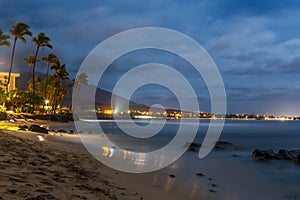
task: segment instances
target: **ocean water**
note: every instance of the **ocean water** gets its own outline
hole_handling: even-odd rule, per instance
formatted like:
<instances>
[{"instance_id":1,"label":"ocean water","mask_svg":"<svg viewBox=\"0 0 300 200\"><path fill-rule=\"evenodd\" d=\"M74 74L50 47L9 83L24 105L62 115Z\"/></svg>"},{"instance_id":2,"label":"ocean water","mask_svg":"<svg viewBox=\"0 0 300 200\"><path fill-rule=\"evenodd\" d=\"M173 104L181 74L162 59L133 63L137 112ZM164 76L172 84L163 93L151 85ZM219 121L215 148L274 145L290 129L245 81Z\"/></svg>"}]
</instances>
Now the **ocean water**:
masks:
<instances>
[{"instance_id":1,"label":"ocean water","mask_svg":"<svg viewBox=\"0 0 300 200\"><path fill-rule=\"evenodd\" d=\"M282 148L287 149L300 149L300 121L270 121L248 120L226 120L219 141L226 141L232 143L237 148L244 151L251 151L257 148L262 149L271 149L278 150ZM163 128L152 137L138 138L127 134L119 128L118 124L111 120L100 120L97 122L84 122L82 126L77 130L81 133L92 133L99 132L98 127L93 127L98 124L101 126L102 130L108 137L110 139L118 145L126 148L142 150L151 151L162 147L172 140L177 132L180 123L183 123L186 130L186 134L189 134L189 128L198 128L197 134L194 140L195 143L199 143L201 144L208 128L210 120L201 120L199 124L192 120L188 120L181 122L177 120L169 120L165 122ZM131 127L131 123L125 120L120 122L127 131L137 134L144 134L143 129L135 129L135 127ZM137 120L136 124L141 127L148 125L149 121ZM163 122L157 121L152 124L155 126L162 126ZM144 131L152 131L152 129L147 129ZM88 126L87 131L83 128Z\"/></svg>"},{"instance_id":2,"label":"ocean water","mask_svg":"<svg viewBox=\"0 0 300 200\"><path fill-rule=\"evenodd\" d=\"M278 161L274 160L266 162L259 162L252 158L252 152L256 149L271 149L277 152L280 148L289 150L296 149L300 150L300 121L266 121L244 120L226 120L219 141L224 141L232 143L235 148L223 151L217 151L213 150L208 156L203 159L199 159L198 152L186 152L180 158L159 170L140 175L128 175L132 181L132 187L143 187L139 185L134 186L135 182L142 182L146 179L149 183L145 191L151 193L153 188L160 187L166 195L172 199L208 199L300 199L300 166L296 165L291 161ZM154 121L152 129L145 130L150 132L153 130L158 133L150 137L139 138L128 135L119 126L125 127L126 131L135 133L138 136L149 136L149 133L144 133L142 128L148 125L149 121L136 121L137 126L133 126L129 121L122 121L118 124L112 120L101 120L97 121L79 121L77 128L82 141L95 143L95 150L108 159L111 159L120 166L126 166L126 162L130 164L134 163L137 166L127 165L137 169L143 166L147 161L147 157L141 157L141 153L148 153L162 148L174 139L181 122L169 120L164 124L159 121ZM201 144L209 125L209 120L201 120L199 124L192 120L183 121L187 136L190 130L197 128L197 132L194 142ZM99 135L99 126L105 134L105 136L114 144L106 147L108 152L103 151L103 147L97 143L97 139L105 137L93 137ZM205 177L199 178L194 174L199 173L204 173ZM175 179L170 180L168 174L172 174L177 175ZM147 163L159 163L157 160L149 159ZM128 151L135 152L139 152L136 154L132 153L129 157ZM212 183L219 186L216 188L212 188ZM118 152L117 148L124 149ZM185 139L183 136L181 146ZM65 127L65 129L70 129L70 127Z\"/></svg>"},{"instance_id":3,"label":"ocean water","mask_svg":"<svg viewBox=\"0 0 300 200\"><path fill-rule=\"evenodd\" d=\"M251 121L243 120L241 121L237 120L232 121L226 121L226 122L221 135L221 140L228 140L236 146L246 150L252 150L253 148L272 149L277 150L281 148L292 149L300 149L300 121Z\"/></svg>"}]
</instances>

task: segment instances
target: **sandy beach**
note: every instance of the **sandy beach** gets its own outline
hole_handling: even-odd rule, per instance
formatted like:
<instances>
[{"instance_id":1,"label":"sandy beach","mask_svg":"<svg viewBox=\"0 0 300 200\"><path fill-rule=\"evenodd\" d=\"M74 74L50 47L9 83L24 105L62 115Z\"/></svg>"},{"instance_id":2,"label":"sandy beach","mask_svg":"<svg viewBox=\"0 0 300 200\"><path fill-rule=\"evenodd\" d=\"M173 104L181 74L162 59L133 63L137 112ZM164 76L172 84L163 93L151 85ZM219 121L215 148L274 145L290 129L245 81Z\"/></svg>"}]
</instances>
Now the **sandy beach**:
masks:
<instances>
[{"instance_id":1,"label":"sandy beach","mask_svg":"<svg viewBox=\"0 0 300 200\"><path fill-rule=\"evenodd\" d=\"M128 191L126 187L113 183L109 178L105 176L105 170L103 173L103 166L92 157L81 149L72 148L68 145L64 145L54 142L40 141L37 136L45 137L45 135L29 132L21 132L1 130L0 135L0 199L79 199L140 199L140 195L134 191Z\"/></svg>"},{"instance_id":2,"label":"sandy beach","mask_svg":"<svg viewBox=\"0 0 300 200\"><path fill-rule=\"evenodd\" d=\"M168 199L172 200L191 199L225 200L238 199L246 200L259 199L300 199L298 190L300 173L299 167L288 161L274 161L266 163L260 163L251 158L251 152L248 148L233 149L225 151L214 151L204 159L199 159L196 152L187 152L178 160L166 168L153 172L141 174L133 174L117 171L104 165L93 157L82 145L78 134L56 133L42 134L29 131L17 131L16 126L34 124L45 125L59 129L72 130L72 124L43 121L19 122L15 123L1 122L1 127L6 127L0 133L0 199L125 199L156 199ZM230 135L231 141L237 142ZM114 136L119 138L118 134Z\"/></svg>"},{"instance_id":3,"label":"sandy beach","mask_svg":"<svg viewBox=\"0 0 300 200\"><path fill-rule=\"evenodd\" d=\"M54 127L58 130L73 130L73 124L53 122L39 120L32 122L17 122L13 123L5 122L0 122L3 129L0 130L0 199L85 199L134 199L197 199L201 196L206 198L210 191L205 187L206 193L200 195L198 190L190 191L189 185L185 185L185 177L174 177L170 176L177 167L172 166L161 170L157 172L142 174L133 174L117 171L104 165L93 157L85 148L81 143L79 136L75 134L60 133L50 132L47 134L16 130L18 126L37 124L40 125ZM192 174L194 178L198 179L196 175ZM209 185L211 181L207 181L207 185Z\"/></svg>"}]
</instances>

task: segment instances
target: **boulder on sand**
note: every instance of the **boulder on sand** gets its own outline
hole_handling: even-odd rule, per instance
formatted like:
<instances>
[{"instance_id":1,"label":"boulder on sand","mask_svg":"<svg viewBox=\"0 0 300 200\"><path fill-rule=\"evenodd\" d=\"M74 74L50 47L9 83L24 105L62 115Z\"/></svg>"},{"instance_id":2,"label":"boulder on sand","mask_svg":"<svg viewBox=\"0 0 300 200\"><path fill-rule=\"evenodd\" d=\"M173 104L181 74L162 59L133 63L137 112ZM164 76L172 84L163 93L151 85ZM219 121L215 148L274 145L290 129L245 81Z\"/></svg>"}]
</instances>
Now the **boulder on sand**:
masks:
<instances>
[{"instance_id":1,"label":"boulder on sand","mask_svg":"<svg viewBox=\"0 0 300 200\"><path fill-rule=\"evenodd\" d=\"M222 151L227 150L234 149L234 147L232 143L224 141L218 141L214 143L214 145L213 149L218 151ZM184 146L184 148L187 148L188 147L187 151L199 151L199 150L201 147L203 145L198 143L192 142L193 143L187 142L186 143Z\"/></svg>"},{"instance_id":2,"label":"boulder on sand","mask_svg":"<svg viewBox=\"0 0 300 200\"><path fill-rule=\"evenodd\" d=\"M284 149L280 149L277 154L280 159L288 160L292 160L293 158L293 157L290 152Z\"/></svg>"},{"instance_id":3,"label":"boulder on sand","mask_svg":"<svg viewBox=\"0 0 300 200\"><path fill-rule=\"evenodd\" d=\"M294 163L298 165L300 165L300 155L299 153L295 159L294 158Z\"/></svg>"},{"instance_id":4,"label":"boulder on sand","mask_svg":"<svg viewBox=\"0 0 300 200\"><path fill-rule=\"evenodd\" d=\"M233 149L233 144L230 143L225 141L218 141L215 143L214 150L220 150L218 151Z\"/></svg>"},{"instance_id":5,"label":"boulder on sand","mask_svg":"<svg viewBox=\"0 0 300 200\"><path fill-rule=\"evenodd\" d=\"M187 142L186 143L184 146L184 148L187 148L187 151L198 151L201 146L202 145L197 143L191 142L193 143Z\"/></svg>"},{"instance_id":6,"label":"boulder on sand","mask_svg":"<svg viewBox=\"0 0 300 200\"><path fill-rule=\"evenodd\" d=\"M19 129L17 130L22 130L26 131L28 128L28 126L26 125L19 125L18 127Z\"/></svg>"},{"instance_id":7,"label":"boulder on sand","mask_svg":"<svg viewBox=\"0 0 300 200\"><path fill-rule=\"evenodd\" d=\"M252 156L254 158L263 158L267 160L270 159L274 159L274 158L276 155L273 150L261 150L257 149L253 151Z\"/></svg>"},{"instance_id":8,"label":"boulder on sand","mask_svg":"<svg viewBox=\"0 0 300 200\"><path fill-rule=\"evenodd\" d=\"M252 156L254 158L258 160L258 161L275 160L293 160L295 164L300 164L300 150L290 150L280 149L277 153L272 150L261 150L257 149L253 151Z\"/></svg>"},{"instance_id":9,"label":"boulder on sand","mask_svg":"<svg viewBox=\"0 0 300 200\"><path fill-rule=\"evenodd\" d=\"M42 133L48 134L48 130L45 128L41 127L37 125L31 125L28 130L30 131Z\"/></svg>"}]
</instances>

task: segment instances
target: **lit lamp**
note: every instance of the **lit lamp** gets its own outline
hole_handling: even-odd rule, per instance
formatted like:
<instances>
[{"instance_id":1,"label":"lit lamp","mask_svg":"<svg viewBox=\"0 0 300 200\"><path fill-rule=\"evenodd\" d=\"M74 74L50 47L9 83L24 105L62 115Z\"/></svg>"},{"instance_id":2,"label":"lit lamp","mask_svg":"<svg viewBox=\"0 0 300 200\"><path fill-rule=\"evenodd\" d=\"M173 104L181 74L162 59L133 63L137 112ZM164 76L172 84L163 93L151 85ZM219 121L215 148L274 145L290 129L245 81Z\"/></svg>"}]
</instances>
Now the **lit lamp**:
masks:
<instances>
[{"instance_id":1,"label":"lit lamp","mask_svg":"<svg viewBox=\"0 0 300 200\"><path fill-rule=\"evenodd\" d=\"M45 105L46 115L47 113L49 100L45 100Z\"/></svg>"},{"instance_id":2,"label":"lit lamp","mask_svg":"<svg viewBox=\"0 0 300 200\"><path fill-rule=\"evenodd\" d=\"M50 100L45 100L46 107L48 105L49 101Z\"/></svg>"}]
</instances>

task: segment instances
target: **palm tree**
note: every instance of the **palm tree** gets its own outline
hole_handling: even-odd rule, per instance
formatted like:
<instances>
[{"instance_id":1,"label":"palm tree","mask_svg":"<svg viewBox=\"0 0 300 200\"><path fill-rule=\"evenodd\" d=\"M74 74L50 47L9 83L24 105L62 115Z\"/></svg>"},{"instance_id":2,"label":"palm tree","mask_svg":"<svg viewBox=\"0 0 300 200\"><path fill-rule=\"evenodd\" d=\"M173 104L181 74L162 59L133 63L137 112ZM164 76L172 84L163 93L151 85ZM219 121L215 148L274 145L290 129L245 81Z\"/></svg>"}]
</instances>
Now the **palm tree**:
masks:
<instances>
[{"instance_id":1,"label":"palm tree","mask_svg":"<svg viewBox=\"0 0 300 200\"><path fill-rule=\"evenodd\" d=\"M42 32L40 33L36 36L33 39L34 42L36 47L35 57L33 67L33 92L35 95L35 69L37 58L39 51L40 48L44 49L46 47L51 49L53 48L52 45L49 44L50 40L50 38L45 35L46 34Z\"/></svg>"},{"instance_id":2,"label":"palm tree","mask_svg":"<svg viewBox=\"0 0 300 200\"><path fill-rule=\"evenodd\" d=\"M74 81L73 86L73 87L78 93L81 89L81 86L84 85L88 85L88 77L86 73L85 72L81 72L76 78Z\"/></svg>"},{"instance_id":3,"label":"palm tree","mask_svg":"<svg viewBox=\"0 0 300 200\"><path fill-rule=\"evenodd\" d=\"M3 33L1 29L0 30L0 46L10 46L10 42L7 40L11 37L8 35ZM0 85L3 86L5 86L5 82L4 84L2 81L0 81Z\"/></svg>"},{"instance_id":4,"label":"palm tree","mask_svg":"<svg viewBox=\"0 0 300 200\"><path fill-rule=\"evenodd\" d=\"M73 79L69 85L72 89L72 97L74 97L76 98L72 100L78 99L75 97L78 97L79 93L81 90L81 86L84 85L88 85L88 77L86 73L85 72L82 72L78 75L77 75L75 79ZM72 102L70 105L70 108L72 108Z\"/></svg>"},{"instance_id":5,"label":"palm tree","mask_svg":"<svg viewBox=\"0 0 300 200\"><path fill-rule=\"evenodd\" d=\"M55 70L55 74L53 74L53 76L56 80L55 86L55 90L54 97L55 97L53 109L55 115L55 112L57 108L59 102L58 101L62 99L62 95L66 92L66 86L62 86L62 84L67 84L67 82L69 79L69 75L67 71L66 72L66 68L65 64L62 65L59 59L55 59L51 67L52 70Z\"/></svg>"},{"instance_id":6,"label":"palm tree","mask_svg":"<svg viewBox=\"0 0 300 200\"><path fill-rule=\"evenodd\" d=\"M26 84L27 82L26 87L27 89L28 87L28 85L32 69L33 65L35 61L35 56L33 54L29 54L29 57L27 58L22 59L27 63L28 63L29 67L29 69ZM40 62L40 60L36 60L36 62Z\"/></svg>"},{"instance_id":7,"label":"palm tree","mask_svg":"<svg viewBox=\"0 0 300 200\"><path fill-rule=\"evenodd\" d=\"M50 65L58 59L56 55L51 53L52 54L50 54L47 56L43 56L43 58L42 58L47 64L46 79L45 89L44 93L44 97L47 101L48 97L47 93L48 85L48 81L49 71Z\"/></svg>"},{"instance_id":8,"label":"palm tree","mask_svg":"<svg viewBox=\"0 0 300 200\"><path fill-rule=\"evenodd\" d=\"M10 42L7 40L11 37L8 35L3 33L1 29L0 30L0 46L10 46ZM4 96L5 92L5 91L2 90L2 87L0 90L0 102L4 102L5 102L5 98L2 98L6 96ZM5 82L2 82L0 79L0 86L5 86ZM2 100L4 99L4 101Z\"/></svg>"},{"instance_id":9,"label":"palm tree","mask_svg":"<svg viewBox=\"0 0 300 200\"><path fill-rule=\"evenodd\" d=\"M8 35L3 33L1 29L0 32L0 46L10 46L10 42L7 40L11 37Z\"/></svg>"},{"instance_id":10,"label":"palm tree","mask_svg":"<svg viewBox=\"0 0 300 200\"><path fill-rule=\"evenodd\" d=\"M9 72L8 79L6 84L7 84L6 90L8 91L8 87L10 82L10 79L12 71L13 64L15 51L16 44L18 39L20 39L22 42L26 44L26 40L24 36L32 36L32 34L30 30L28 25L24 23L15 23L10 30L10 34L12 35L14 39L13 41L13 45L11 57L10 67Z\"/></svg>"}]
</instances>

